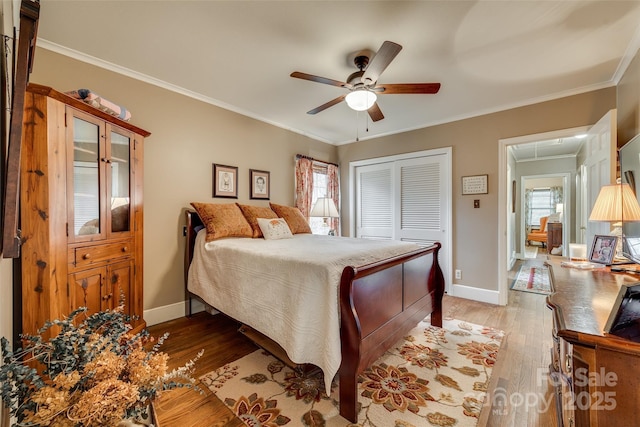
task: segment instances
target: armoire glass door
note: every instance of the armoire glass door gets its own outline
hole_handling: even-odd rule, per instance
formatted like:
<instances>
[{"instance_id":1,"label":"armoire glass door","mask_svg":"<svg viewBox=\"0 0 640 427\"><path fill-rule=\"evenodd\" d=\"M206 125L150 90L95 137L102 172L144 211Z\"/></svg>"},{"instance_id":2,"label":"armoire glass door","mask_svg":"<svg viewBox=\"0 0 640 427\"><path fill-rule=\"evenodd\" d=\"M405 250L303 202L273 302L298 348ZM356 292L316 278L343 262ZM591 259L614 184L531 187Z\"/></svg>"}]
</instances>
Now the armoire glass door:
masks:
<instances>
[{"instance_id":1,"label":"armoire glass door","mask_svg":"<svg viewBox=\"0 0 640 427\"><path fill-rule=\"evenodd\" d=\"M130 175L130 154L132 138L124 132L119 132L111 128L110 133L110 149L108 167L108 177L111 191L110 196L110 231L113 233L130 231L130 206L131 202Z\"/></svg>"},{"instance_id":2,"label":"armoire glass door","mask_svg":"<svg viewBox=\"0 0 640 427\"><path fill-rule=\"evenodd\" d=\"M88 236L101 234L100 207L100 187L101 183L100 162L103 146L100 142L101 129L99 123L83 119L74 115L73 120L73 228L74 236Z\"/></svg>"}]
</instances>

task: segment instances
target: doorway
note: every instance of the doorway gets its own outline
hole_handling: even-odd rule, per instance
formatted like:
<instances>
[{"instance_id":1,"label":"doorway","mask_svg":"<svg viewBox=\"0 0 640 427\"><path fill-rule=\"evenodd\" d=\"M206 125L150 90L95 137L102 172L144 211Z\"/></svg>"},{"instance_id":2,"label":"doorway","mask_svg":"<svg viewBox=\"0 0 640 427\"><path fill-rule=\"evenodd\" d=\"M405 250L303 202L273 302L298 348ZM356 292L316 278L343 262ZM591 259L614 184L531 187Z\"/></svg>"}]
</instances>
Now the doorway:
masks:
<instances>
[{"instance_id":1,"label":"doorway","mask_svg":"<svg viewBox=\"0 0 640 427\"><path fill-rule=\"evenodd\" d=\"M516 150L533 147L533 154L529 155L531 160L539 160L544 156L549 159L560 159L563 155L549 156L544 155L541 148L536 148L536 143L558 140L588 133L590 127L585 126L500 140L499 155L499 161L498 230L505 230L498 240L498 267L499 291L498 304L507 305L508 290L507 281L509 268L513 267L517 258L524 258L524 245L526 237L523 221L518 220L524 213L524 202L521 196L523 185L523 177L536 177L550 175L561 176L563 181L564 202L568 199L567 194L571 195L572 177L570 172L549 170L541 174L533 161L528 164L523 161L517 164L511 150ZM563 242L569 242L571 234L569 233L570 225L565 225L575 208L575 203L569 206L565 205L563 215ZM521 164L531 165L529 170ZM507 247L513 248L508 252ZM568 243L562 245L568 247ZM573 168L575 171L575 160Z\"/></svg>"},{"instance_id":2,"label":"doorway","mask_svg":"<svg viewBox=\"0 0 640 427\"><path fill-rule=\"evenodd\" d=\"M579 165L586 165L585 169L580 169L582 181L586 182L586 194L582 196L580 202L573 205L580 210L572 214L580 218L585 218L593 205L601 186L615 182L616 172L616 109L605 114L598 122L591 126L586 126L512 138L504 139L499 141L499 159L498 230L507 230L508 215L514 215L508 203L507 193L512 186L507 181L507 165L515 162L509 157L510 147L514 148L529 143L569 137L582 134L586 135L585 141L584 158L575 164L573 170L575 174ZM498 239L498 271L499 305L506 305L508 296L507 272L508 260L506 239L509 232L505 231ZM580 225L585 227L587 244L600 229L607 224L586 221Z\"/></svg>"},{"instance_id":3,"label":"doorway","mask_svg":"<svg viewBox=\"0 0 640 427\"><path fill-rule=\"evenodd\" d=\"M555 255L568 255L568 243L575 240L571 233L573 220L574 200L570 184L572 175L568 172L542 174L521 176L520 209L520 214L516 221L519 225L519 258L524 259L527 245L527 235L531 231L531 227L540 226L539 217L547 216L546 228L551 224L558 224L562 231L562 244L558 247L556 242L547 242L542 246L546 247L546 252ZM543 200L547 201L546 206L532 206L535 202L530 201L534 195L540 193ZM539 210L541 212L536 215L535 210Z\"/></svg>"}]
</instances>

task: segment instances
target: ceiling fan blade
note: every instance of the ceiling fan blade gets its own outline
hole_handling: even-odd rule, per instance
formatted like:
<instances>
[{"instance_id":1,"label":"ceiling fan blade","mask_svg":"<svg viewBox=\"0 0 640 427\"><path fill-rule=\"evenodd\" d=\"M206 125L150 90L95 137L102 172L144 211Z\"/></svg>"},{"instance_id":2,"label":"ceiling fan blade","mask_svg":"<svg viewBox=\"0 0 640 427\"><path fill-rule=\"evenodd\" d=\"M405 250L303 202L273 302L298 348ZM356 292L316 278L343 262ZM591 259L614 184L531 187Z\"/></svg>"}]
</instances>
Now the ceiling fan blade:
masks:
<instances>
[{"instance_id":1,"label":"ceiling fan blade","mask_svg":"<svg viewBox=\"0 0 640 427\"><path fill-rule=\"evenodd\" d=\"M330 101L318 107L307 112L307 114L315 114L335 105L343 101L346 96L347 95L343 95Z\"/></svg>"},{"instance_id":2,"label":"ceiling fan blade","mask_svg":"<svg viewBox=\"0 0 640 427\"><path fill-rule=\"evenodd\" d=\"M389 41L385 41L366 68L361 80L366 85L370 85L374 84L382 73L401 50L402 46L396 43Z\"/></svg>"},{"instance_id":3,"label":"ceiling fan blade","mask_svg":"<svg viewBox=\"0 0 640 427\"><path fill-rule=\"evenodd\" d=\"M377 103L374 103L372 107L371 107L367 110L369 114L369 115L373 122L376 122L385 118L382 112Z\"/></svg>"},{"instance_id":4,"label":"ceiling fan blade","mask_svg":"<svg viewBox=\"0 0 640 427\"><path fill-rule=\"evenodd\" d=\"M405 83L401 84L385 84L377 86L373 89L375 93L380 94L434 94L438 92L441 86L441 83Z\"/></svg>"},{"instance_id":5,"label":"ceiling fan blade","mask_svg":"<svg viewBox=\"0 0 640 427\"><path fill-rule=\"evenodd\" d=\"M340 87L351 87L347 83L343 82L313 75L296 71L296 72L291 73L291 77L302 79L324 84Z\"/></svg>"}]
</instances>

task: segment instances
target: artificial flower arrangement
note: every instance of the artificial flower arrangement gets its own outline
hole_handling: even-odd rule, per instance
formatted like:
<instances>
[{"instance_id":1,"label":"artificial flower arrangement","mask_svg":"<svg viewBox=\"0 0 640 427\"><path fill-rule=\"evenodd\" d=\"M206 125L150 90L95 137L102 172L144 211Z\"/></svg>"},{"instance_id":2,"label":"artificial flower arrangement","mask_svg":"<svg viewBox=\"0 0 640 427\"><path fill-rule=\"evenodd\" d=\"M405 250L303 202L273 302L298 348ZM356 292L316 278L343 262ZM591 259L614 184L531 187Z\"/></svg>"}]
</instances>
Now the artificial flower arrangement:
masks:
<instances>
[{"instance_id":1,"label":"artificial flower arrangement","mask_svg":"<svg viewBox=\"0 0 640 427\"><path fill-rule=\"evenodd\" d=\"M121 306L114 310L100 312L86 316L86 307L73 311L67 319L48 322L34 335L22 335L24 347L12 353L7 339L1 338L2 362L0 369L0 390L3 403L17 420L17 426L83 427L104 426L115 426L124 420L148 419L150 405L163 391L180 387L187 387L199 390L191 376L196 360L202 355L202 351L192 360L183 366L169 371L167 365L168 355L158 350L169 334L164 335L156 341L145 330L137 334L130 333L131 328L127 323L128 317ZM52 337L45 340L42 336L49 331Z\"/></svg>"}]
</instances>

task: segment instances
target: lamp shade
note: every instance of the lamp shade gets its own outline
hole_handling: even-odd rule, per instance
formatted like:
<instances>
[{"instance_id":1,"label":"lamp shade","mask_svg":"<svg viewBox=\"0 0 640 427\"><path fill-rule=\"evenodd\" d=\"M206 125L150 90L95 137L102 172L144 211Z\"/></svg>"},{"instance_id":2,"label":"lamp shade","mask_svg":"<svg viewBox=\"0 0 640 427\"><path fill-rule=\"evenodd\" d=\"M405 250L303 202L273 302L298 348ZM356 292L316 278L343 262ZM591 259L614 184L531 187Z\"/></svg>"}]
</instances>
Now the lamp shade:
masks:
<instances>
[{"instance_id":1,"label":"lamp shade","mask_svg":"<svg viewBox=\"0 0 640 427\"><path fill-rule=\"evenodd\" d=\"M323 197L317 198L317 200L310 213L310 217L322 217L326 218L333 217L340 217L334 202L331 198Z\"/></svg>"},{"instance_id":2,"label":"lamp shade","mask_svg":"<svg viewBox=\"0 0 640 427\"><path fill-rule=\"evenodd\" d=\"M590 215L589 221L606 221L611 222L634 221L640 221L640 206L634 193L628 184L624 183L622 184L608 185L602 187L596 200Z\"/></svg>"},{"instance_id":3,"label":"lamp shade","mask_svg":"<svg viewBox=\"0 0 640 427\"><path fill-rule=\"evenodd\" d=\"M375 93L365 89L356 89L347 94L345 100L349 107L357 111L363 111L367 110L373 106L376 101L377 97Z\"/></svg>"}]
</instances>

